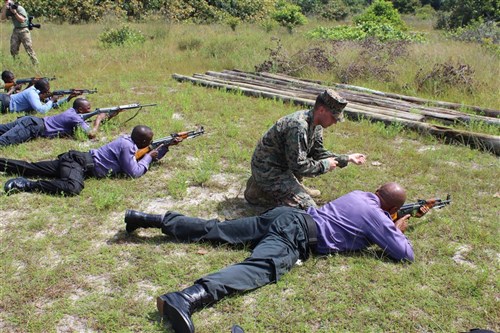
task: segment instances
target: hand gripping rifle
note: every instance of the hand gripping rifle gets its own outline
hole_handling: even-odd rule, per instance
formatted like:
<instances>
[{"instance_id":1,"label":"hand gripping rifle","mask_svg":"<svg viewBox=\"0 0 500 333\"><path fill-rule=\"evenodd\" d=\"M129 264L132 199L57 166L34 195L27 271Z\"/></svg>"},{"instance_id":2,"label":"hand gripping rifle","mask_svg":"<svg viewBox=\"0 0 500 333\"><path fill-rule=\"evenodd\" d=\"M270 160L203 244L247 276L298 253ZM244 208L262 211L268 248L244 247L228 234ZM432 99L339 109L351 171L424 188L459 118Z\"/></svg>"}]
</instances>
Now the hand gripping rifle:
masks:
<instances>
[{"instance_id":1,"label":"hand gripping rifle","mask_svg":"<svg viewBox=\"0 0 500 333\"><path fill-rule=\"evenodd\" d=\"M131 103L133 104L121 105L112 107L104 108L98 108L91 112L85 114L81 114L81 117L85 120L86 120L94 116L100 114L105 113L109 116L107 117L112 117L121 112L125 110L134 109L138 109L135 115L134 115L126 121L126 122L134 118L143 107L155 106L158 104L147 104Z\"/></svg>"},{"instance_id":2,"label":"hand gripping rifle","mask_svg":"<svg viewBox=\"0 0 500 333\"><path fill-rule=\"evenodd\" d=\"M33 83L41 79L45 79L49 81L55 80L56 79L55 75L54 77L35 77L18 79L14 82L9 83L5 83L4 88L5 90L9 89L13 86L16 85L25 84L27 83L31 85Z\"/></svg>"},{"instance_id":3,"label":"hand gripping rifle","mask_svg":"<svg viewBox=\"0 0 500 333\"><path fill-rule=\"evenodd\" d=\"M440 209L447 205L451 204L451 197L448 193L446 200L441 200L443 199L436 198L425 200L420 199L416 202L403 205L397 213L396 217L392 219L396 220L408 214L412 216L416 216L422 206L426 206L430 209L435 208Z\"/></svg>"},{"instance_id":4,"label":"hand gripping rifle","mask_svg":"<svg viewBox=\"0 0 500 333\"><path fill-rule=\"evenodd\" d=\"M136 160L140 160L141 158L152 150L156 149L162 146L166 146L167 147L175 143L177 143L185 139L193 138L204 134L204 129L202 125L196 130L174 133L167 137L156 140L152 142L149 146L139 150L135 153Z\"/></svg>"}]
</instances>

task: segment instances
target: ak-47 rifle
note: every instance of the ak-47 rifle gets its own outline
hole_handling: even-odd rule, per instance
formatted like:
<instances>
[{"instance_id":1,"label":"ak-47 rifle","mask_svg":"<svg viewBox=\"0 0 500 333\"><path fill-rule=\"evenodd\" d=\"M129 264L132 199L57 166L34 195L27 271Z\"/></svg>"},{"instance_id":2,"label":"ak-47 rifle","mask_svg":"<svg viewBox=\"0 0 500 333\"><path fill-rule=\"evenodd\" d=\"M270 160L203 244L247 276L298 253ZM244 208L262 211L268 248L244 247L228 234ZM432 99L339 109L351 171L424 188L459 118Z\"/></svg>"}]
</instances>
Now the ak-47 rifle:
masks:
<instances>
[{"instance_id":1,"label":"ak-47 rifle","mask_svg":"<svg viewBox=\"0 0 500 333\"><path fill-rule=\"evenodd\" d=\"M140 160L141 158L152 150L156 149L162 146L166 146L167 147L171 145L175 142L181 141L185 139L193 138L204 134L204 129L202 125L196 130L174 133L167 137L156 140L152 142L149 146L139 150L135 153L136 160Z\"/></svg>"},{"instance_id":2,"label":"ak-47 rifle","mask_svg":"<svg viewBox=\"0 0 500 333\"><path fill-rule=\"evenodd\" d=\"M81 114L81 117L85 120L86 120L94 116L100 114L105 113L110 117L115 115L124 110L134 109L138 109L137 112L138 112L144 107L155 106L158 104L144 104L134 103L132 104L122 105L118 106L103 108L98 108L91 112L85 114ZM131 118L135 117L135 115Z\"/></svg>"},{"instance_id":3,"label":"ak-47 rifle","mask_svg":"<svg viewBox=\"0 0 500 333\"><path fill-rule=\"evenodd\" d=\"M59 96L73 94L75 93L79 95L84 94L90 94L97 93L97 89L96 88L94 89L75 89L57 90L53 91L47 94L48 95L47 97L55 96Z\"/></svg>"},{"instance_id":4,"label":"ak-47 rifle","mask_svg":"<svg viewBox=\"0 0 500 333\"><path fill-rule=\"evenodd\" d=\"M28 83L28 84L33 83L41 79L45 79L49 81L55 80L56 79L55 75L54 77L36 77L17 79L15 82L5 83L4 88L6 91L15 85L25 84Z\"/></svg>"},{"instance_id":5,"label":"ak-47 rifle","mask_svg":"<svg viewBox=\"0 0 500 333\"><path fill-rule=\"evenodd\" d=\"M419 211L421 207L426 206L430 209L437 208L435 209L440 209L447 205L451 204L451 197L449 193L445 201L439 198L435 198L426 200L420 199L416 202L403 205L393 217L393 220L396 220L408 214L412 216L416 216Z\"/></svg>"}]
</instances>

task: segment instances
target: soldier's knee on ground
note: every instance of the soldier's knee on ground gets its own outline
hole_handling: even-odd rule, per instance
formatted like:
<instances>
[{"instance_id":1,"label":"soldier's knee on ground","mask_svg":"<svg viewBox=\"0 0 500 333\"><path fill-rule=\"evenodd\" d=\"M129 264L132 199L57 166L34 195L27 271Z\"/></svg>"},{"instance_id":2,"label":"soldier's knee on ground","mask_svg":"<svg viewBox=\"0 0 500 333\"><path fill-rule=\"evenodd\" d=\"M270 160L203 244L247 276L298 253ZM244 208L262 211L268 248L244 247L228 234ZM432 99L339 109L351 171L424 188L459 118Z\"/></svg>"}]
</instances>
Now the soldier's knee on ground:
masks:
<instances>
[{"instance_id":1,"label":"soldier's knee on ground","mask_svg":"<svg viewBox=\"0 0 500 333\"><path fill-rule=\"evenodd\" d=\"M260 205L264 206L269 205L274 205L275 201L272 197L260 188L256 183L252 175L247 181L246 187L244 193L245 200L249 203L255 205Z\"/></svg>"}]
</instances>

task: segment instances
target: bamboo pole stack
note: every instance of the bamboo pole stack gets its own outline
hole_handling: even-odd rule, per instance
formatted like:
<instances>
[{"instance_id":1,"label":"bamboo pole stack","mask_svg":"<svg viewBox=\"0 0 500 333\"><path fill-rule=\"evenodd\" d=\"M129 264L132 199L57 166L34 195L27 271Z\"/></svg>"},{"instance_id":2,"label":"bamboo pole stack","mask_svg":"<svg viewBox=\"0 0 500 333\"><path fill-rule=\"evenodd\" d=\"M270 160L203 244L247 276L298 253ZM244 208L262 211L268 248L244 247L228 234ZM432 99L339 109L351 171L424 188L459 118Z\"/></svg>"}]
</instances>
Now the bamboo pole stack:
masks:
<instances>
[{"instance_id":1,"label":"bamboo pole stack","mask_svg":"<svg viewBox=\"0 0 500 333\"><path fill-rule=\"evenodd\" d=\"M191 77L173 73L173 78L181 82L187 81L206 87L223 89L242 93L249 96L278 99L291 103L310 107L314 105L315 98L321 92L328 88L333 88L350 103L345 110L346 116L350 119L355 120L364 118L373 121L380 121L388 124L397 123L414 130L441 138L446 142L460 143L479 149L500 155L500 136L467 131L453 128L454 124L484 123L496 127L500 127L500 111L472 106L464 106L479 114L469 114L458 111L463 105L447 102L426 100L414 97L382 92L361 87L339 84L332 86L326 86L317 81L302 80L287 76L262 72L258 73L253 73L236 70L225 70L221 72L208 71L204 74L195 74ZM432 124L437 122L444 125Z\"/></svg>"}]
</instances>

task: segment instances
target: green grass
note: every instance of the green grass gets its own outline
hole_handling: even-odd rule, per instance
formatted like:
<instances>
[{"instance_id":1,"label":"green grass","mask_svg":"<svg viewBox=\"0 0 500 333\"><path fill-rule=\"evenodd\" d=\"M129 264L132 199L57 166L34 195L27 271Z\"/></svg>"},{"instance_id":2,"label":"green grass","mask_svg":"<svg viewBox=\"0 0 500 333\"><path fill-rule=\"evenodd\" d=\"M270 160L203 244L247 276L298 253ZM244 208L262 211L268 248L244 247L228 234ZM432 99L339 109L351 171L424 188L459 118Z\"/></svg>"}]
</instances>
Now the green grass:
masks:
<instances>
[{"instance_id":1,"label":"green grass","mask_svg":"<svg viewBox=\"0 0 500 333\"><path fill-rule=\"evenodd\" d=\"M170 75L175 72L182 74L234 68L249 70L269 57L265 47L275 47L271 37L276 35L291 53L311 46L302 34L318 23L312 22L292 35L280 28L267 33L259 26L240 24L234 33L228 26L167 25L157 21L149 24L130 24L148 36L143 46L105 49L99 47L98 37L106 25L92 24L78 26L48 24L33 32L34 46L41 64L38 73L57 76L53 89L98 87L99 93L87 96L95 108L138 102L159 104L144 110L130 122L124 123L132 113L124 112L103 127L96 141L74 140L38 140L2 149L0 156L34 161L51 158L70 149L85 150L101 146L140 123L152 126L158 138L203 124L207 134L172 147L167 156L140 179L88 179L80 196L64 198L24 193L0 198L0 327L3 332L171 332L157 314L155 299L160 294L190 286L198 277L245 258L249 249L176 242L156 230L142 230L134 236L125 235L123 219L125 209L136 209L158 214L170 209L205 218L233 218L257 214L260 210L245 203L242 194L249 171L251 155L258 139L279 117L297 110L296 106L175 82ZM325 130L325 146L337 153L363 152L369 156L366 165L352 166L306 181L307 185L322 190L322 203L356 189L371 191L386 181L397 181L407 188L409 200L451 194L454 203L417 221L408 234L417 255L414 265L395 264L382 258L376 247L362 253L315 257L298 266L276 284L224 300L192 316L198 332L227 332L235 322L250 332L461 332L477 326L500 331L498 289L500 164L497 157L459 145L445 145L434 138L364 120L359 122L347 121ZM401 73L395 82L360 81L355 84L398 93L420 67L432 68L433 64L453 58L473 65L480 90L474 95L460 94L459 90L449 90L441 99L499 109L499 66L496 60L475 45L444 41L433 31L429 43L411 46L409 55L393 65ZM4 69L12 69L18 77L32 77L35 73L23 49L20 64L11 62L9 52L10 23L1 24L0 57ZM336 81L330 72L308 78ZM349 50L343 50L338 59L347 62ZM16 115L6 115L1 121L14 120ZM0 174L1 185L10 177Z\"/></svg>"}]
</instances>

